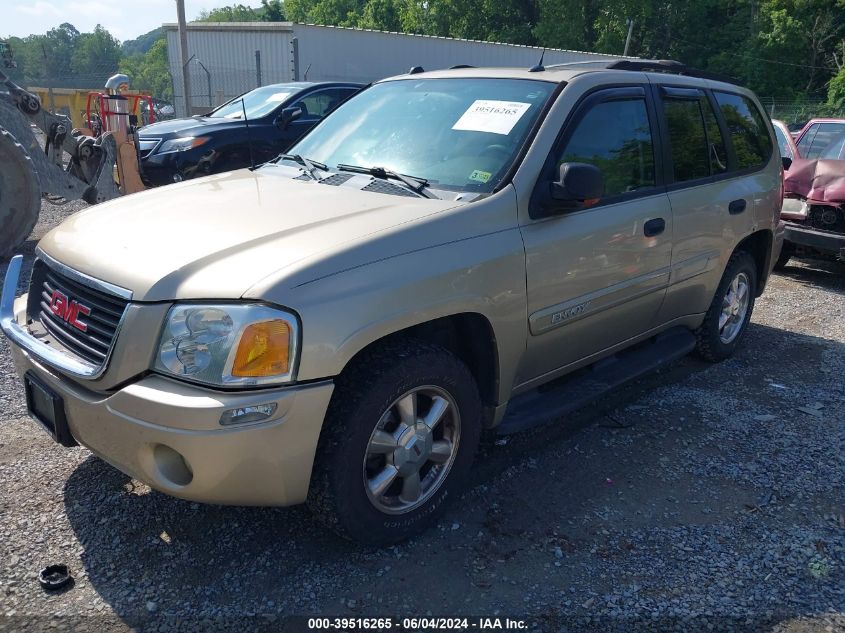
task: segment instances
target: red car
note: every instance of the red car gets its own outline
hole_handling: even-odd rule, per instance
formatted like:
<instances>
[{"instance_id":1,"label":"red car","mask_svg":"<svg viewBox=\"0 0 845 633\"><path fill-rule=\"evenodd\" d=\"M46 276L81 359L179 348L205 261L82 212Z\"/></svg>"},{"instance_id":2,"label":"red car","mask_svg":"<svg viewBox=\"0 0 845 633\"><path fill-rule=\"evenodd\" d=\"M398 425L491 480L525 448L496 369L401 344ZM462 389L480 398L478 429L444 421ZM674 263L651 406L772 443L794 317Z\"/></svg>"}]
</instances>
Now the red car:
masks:
<instances>
[{"instance_id":1,"label":"red car","mask_svg":"<svg viewBox=\"0 0 845 633\"><path fill-rule=\"evenodd\" d=\"M814 119L807 123L798 138L797 145L792 139L785 125L779 121L773 121L782 156L791 159L792 163L784 173L784 201L780 218L785 222L785 242L775 268L783 268L792 255L845 261L845 119Z\"/></svg>"},{"instance_id":2,"label":"red car","mask_svg":"<svg viewBox=\"0 0 845 633\"><path fill-rule=\"evenodd\" d=\"M808 159L819 158L821 154L833 140L838 138L845 134L845 118L815 118L807 122L797 138L797 146L801 157Z\"/></svg>"},{"instance_id":3,"label":"red car","mask_svg":"<svg viewBox=\"0 0 845 633\"><path fill-rule=\"evenodd\" d=\"M795 140L789 130L787 125L782 121L772 119L772 122L778 143L781 156L792 160L800 156Z\"/></svg>"}]
</instances>

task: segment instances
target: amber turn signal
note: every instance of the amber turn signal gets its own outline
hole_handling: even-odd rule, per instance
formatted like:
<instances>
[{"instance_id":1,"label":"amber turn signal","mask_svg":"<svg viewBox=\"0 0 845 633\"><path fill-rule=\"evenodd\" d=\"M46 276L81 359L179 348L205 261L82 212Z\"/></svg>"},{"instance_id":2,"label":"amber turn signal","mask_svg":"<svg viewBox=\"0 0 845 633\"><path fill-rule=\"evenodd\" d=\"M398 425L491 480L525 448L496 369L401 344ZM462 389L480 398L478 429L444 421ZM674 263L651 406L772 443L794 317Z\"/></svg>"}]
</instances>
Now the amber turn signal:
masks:
<instances>
[{"instance_id":1,"label":"amber turn signal","mask_svg":"<svg viewBox=\"0 0 845 633\"><path fill-rule=\"evenodd\" d=\"M245 328L239 342L231 372L231 376L244 377L261 377L282 375L289 372L290 337L291 333L289 324L285 320L276 319L251 324Z\"/></svg>"}]
</instances>

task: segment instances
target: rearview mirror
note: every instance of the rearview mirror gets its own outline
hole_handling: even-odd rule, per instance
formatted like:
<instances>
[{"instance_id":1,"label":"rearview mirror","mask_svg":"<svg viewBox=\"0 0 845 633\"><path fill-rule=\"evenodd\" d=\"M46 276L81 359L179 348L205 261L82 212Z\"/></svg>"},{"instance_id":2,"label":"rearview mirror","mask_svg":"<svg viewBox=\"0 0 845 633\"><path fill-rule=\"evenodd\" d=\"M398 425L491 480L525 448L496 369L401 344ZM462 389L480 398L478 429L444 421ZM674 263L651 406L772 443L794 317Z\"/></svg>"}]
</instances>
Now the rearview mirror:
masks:
<instances>
[{"instance_id":1,"label":"rearview mirror","mask_svg":"<svg viewBox=\"0 0 845 633\"><path fill-rule=\"evenodd\" d=\"M604 185L602 173L596 166L584 163L573 162L561 164L559 168L558 180L548 183L548 190L543 197L541 204L541 216L547 216L583 208L596 203L604 194Z\"/></svg>"},{"instance_id":2,"label":"rearview mirror","mask_svg":"<svg viewBox=\"0 0 845 633\"><path fill-rule=\"evenodd\" d=\"M291 106L283 109L274 121L274 125L281 130L285 130L291 122L302 115L302 109L295 106Z\"/></svg>"}]
</instances>

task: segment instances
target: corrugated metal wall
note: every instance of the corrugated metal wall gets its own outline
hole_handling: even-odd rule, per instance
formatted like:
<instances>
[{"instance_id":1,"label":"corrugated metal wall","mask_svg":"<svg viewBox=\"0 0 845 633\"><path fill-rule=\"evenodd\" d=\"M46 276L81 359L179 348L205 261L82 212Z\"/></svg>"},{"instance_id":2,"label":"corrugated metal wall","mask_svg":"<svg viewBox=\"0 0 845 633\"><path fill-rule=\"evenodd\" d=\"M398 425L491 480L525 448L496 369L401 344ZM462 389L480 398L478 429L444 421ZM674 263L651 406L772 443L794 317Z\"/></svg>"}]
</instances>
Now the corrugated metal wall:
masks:
<instances>
[{"instance_id":1,"label":"corrugated metal wall","mask_svg":"<svg viewBox=\"0 0 845 633\"><path fill-rule=\"evenodd\" d=\"M385 77L407 72L413 66L419 65L428 70L443 69L459 64L478 66L517 66L532 67L539 59L542 49L514 45L395 33L309 25L293 24L293 31L298 41L299 78L303 79L307 68L309 81L333 80L359 81L366 83ZM614 56L550 49L545 52L545 63L549 64L588 60L607 59Z\"/></svg>"},{"instance_id":2,"label":"corrugated metal wall","mask_svg":"<svg viewBox=\"0 0 845 633\"><path fill-rule=\"evenodd\" d=\"M334 27L284 23L190 23L188 27L188 56L195 55L195 60L189 64L193 108L200 111L256 87L258 83L255 50L261 53L261 85L295 79L313 81L344 80L366 83L388 76L404 73L412 66L419 65L428 70L447 68L457 64L480 66L533 66L538 60L542 49L515 45ZM169 63L173 79L176 111L180 116L185 113L176 25L166 24ZM545 64L613 58L615 56L550 49L545 54ZM294 37L296 41L298 68L294 66Z\"/></svg>"},{"instance_id":3,"label":"corrugated metal wall","mask_svg":"<svg viewBox=\"0 0 845 633\"><path fill-rule=\"evenodd\" d=\"M192 105L195 110L204 110L258 86L258 77L255 52L260 50L261 85L290 81L294 78L291 43L292 35L289 24L244 24L232 29L229 24L223 27L210 23L206 24L191 24L188 29L188 56L196 56L187 66L191 81ZM184 103L181 70L179 62L179 41L176 26L166 25L169 64L174 86L174 104L179 115L184 115Z\"/></svg>"}]
</instances>

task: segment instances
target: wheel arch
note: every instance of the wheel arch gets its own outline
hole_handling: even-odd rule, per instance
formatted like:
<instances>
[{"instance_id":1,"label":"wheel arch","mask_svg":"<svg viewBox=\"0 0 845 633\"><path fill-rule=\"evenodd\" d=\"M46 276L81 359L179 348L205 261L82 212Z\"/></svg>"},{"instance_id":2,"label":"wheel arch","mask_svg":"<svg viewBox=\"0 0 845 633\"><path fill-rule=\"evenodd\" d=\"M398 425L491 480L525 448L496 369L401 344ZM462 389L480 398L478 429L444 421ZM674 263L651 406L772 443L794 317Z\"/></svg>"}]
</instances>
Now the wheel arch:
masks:
<instances>
[{"instance_id":1,"label":"wheel arch","mask_svg":"<svg viewBox=\"0 0 845 633\"><path fill-rule=\"evenodd\" d=\"M757 269L756 290L756 296L759 297L764 291L770 272L772 264L772 255L773 233L769 229L764 229L753 233L744 238L735 248L734 252L744 251L749 253L754 260Z\"/></svg>"},{"instance_id":2,"label":"wheel arch","mask_svg":"<svg viewBox=\"0 0 845 633\"><path fill-rule=\"evenodd\" d=\"M485 425L491 424L493 408L498 404L500 385L500 364L497 338L492 324L486 316L478 312L460 312L432 319L402 328L371 341L356 351L344 366L344 371L377 347L399 340L415 340L438 345L450 351L466 365L476 382L485 412Z\"/></svg>"}]
</instances>

